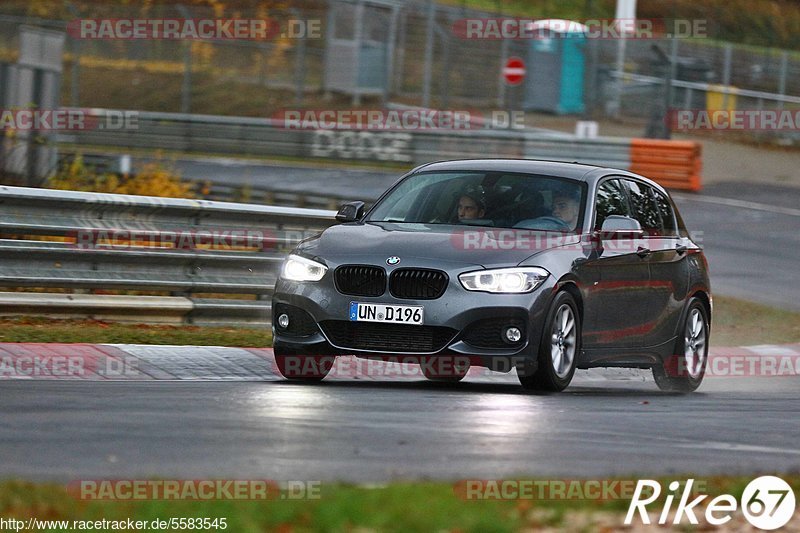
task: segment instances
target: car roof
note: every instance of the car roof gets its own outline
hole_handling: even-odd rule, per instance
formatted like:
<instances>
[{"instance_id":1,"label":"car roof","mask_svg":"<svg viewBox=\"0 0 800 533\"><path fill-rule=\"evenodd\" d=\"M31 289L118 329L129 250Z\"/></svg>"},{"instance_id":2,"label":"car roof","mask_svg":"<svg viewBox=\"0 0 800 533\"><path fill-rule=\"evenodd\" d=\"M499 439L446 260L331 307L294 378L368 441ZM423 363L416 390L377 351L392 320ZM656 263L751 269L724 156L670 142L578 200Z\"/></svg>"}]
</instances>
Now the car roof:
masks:
<instances>
[{"instance_id":1,"label":"car roof","mask_svg":"<svg viewBox=\"0 0 800 533\"><path fill-rule=\"evenodd\" d=\"M665 192L663 187L652 180L640 175L621 169L574 162L553 161L526 159L489 158L485 159L467 159L443 161L428 163L415 168L412 172L449 171L512 172L539 174L567 178L592 184L603 177L611 174L640 179Z\"/></svg>"},{"instance_id":2,"label":"car roof","mask_svg":"<svg viewBox=\"0 0 800 533\"><path fill-rule=\"evenodd\" d=\"M520 159L462 159L464 160L441 161L427 164L415 170L420 171L464 171L468 170L483 171L518 172L544 174L577 179L581 179L588 173L601 167L576 163Z\"/></svg>"}]
</instances>

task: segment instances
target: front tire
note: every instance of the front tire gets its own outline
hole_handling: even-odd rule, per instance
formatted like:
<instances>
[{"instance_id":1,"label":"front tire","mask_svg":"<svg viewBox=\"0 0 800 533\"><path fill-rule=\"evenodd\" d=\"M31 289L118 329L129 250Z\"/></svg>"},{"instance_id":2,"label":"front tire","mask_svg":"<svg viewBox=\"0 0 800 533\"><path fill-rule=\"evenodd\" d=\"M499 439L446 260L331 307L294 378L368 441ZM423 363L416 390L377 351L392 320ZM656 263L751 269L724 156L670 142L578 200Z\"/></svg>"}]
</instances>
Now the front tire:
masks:
<instances>
[{"instance_id":1,"label":"front tire","mask_svg":"<svg viewBox=\"0 0 800 533\"><path fill-rule=\"evenodd\" d=\"M318 382L325 378L332 368L335 361L335 356L328 356L297 354L292 351L279 347L274 347L274 356L277 368L279 373L288 380L300 382Z\"/></svg>"},{"instance_id":2,"label":"front tire","mask_svg":"<svg viewBox=\"0 0 800 533\"><path fill-rule=\"evenodd\" d=\"M523 388L536 391L559 392L565 389L571 381L575 372L577 356L580 352L581 342L581 328L580 317L574 299L566 290L558 293L551 304L544 326L535 371L529 370L531 365L523 365L518 370L518 376Z\"/></svg>"},{"instance_id":3,"label":"front tire","mask_svg":"<svg viewBox=\"0 0 800 533\"><path fill-rule=\"evenodd\" d=\"M662 365L653 367L653 374L656 384L662 391L671 392L687 393L692 392L699 387L704 377L706 368L709 344L709 322L707 310L701 301L696 298L692 298L689 303L684 321L683 333L677 340L674 355L670 356Z\"/></svg>"}]
</instances>

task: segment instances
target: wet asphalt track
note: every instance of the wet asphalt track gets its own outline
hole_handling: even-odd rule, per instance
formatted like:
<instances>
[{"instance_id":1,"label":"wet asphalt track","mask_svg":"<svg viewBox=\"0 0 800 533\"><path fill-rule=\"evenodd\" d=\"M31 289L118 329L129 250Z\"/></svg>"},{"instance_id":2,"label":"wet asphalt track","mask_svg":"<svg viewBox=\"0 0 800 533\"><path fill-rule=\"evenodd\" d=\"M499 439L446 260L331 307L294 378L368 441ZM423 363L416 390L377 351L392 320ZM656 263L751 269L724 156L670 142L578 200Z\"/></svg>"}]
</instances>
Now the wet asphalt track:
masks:
<instances>
[{"instance_id":1,"label":"wet asphalt track","mask_svg":"<svg viewBox=\"0 0 800 533\"><path fill-rule=\"evenodd\" d=\"M685 396L658 393L653 382L635 375L604 378L580 372L574 384L560 395L538 396L522 392L513 375L446 385L416 379L376 381L336 380L316 385L298 385L275 379L256 381L164 381L160 382L0 381L0 478L18 477L59 481L99 478L214 478L378 482L395 479L495 479L516 476L563 478L692 473L696 475L800 471L800 378L708 378L698 392Z\"/></svg>"}]
</instances>

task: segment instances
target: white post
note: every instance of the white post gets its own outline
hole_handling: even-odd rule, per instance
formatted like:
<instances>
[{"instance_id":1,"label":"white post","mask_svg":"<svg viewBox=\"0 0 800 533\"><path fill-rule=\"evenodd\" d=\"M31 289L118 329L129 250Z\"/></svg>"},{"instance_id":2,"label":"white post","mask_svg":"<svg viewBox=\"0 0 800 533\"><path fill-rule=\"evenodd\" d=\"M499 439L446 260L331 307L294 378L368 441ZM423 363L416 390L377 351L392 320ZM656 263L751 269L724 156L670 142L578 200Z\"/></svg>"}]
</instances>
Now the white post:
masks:
<instances>
[{"instance_id":1,"label":"white post","mask_svg":"<svg viewBox=\"0 0 800 533\"><path fill-rule=\"evenodd\" d=\"M625 61L626 44L627 32L621 30L633 27L630 21L636 18L636 8L637 0L617 0L615 18L616 26L620 35L618 42L616 68L617 66L617 82L615 114L618 119L621 113L621 107L623 87L623 80Z\"/></svg>"}]
</instances>

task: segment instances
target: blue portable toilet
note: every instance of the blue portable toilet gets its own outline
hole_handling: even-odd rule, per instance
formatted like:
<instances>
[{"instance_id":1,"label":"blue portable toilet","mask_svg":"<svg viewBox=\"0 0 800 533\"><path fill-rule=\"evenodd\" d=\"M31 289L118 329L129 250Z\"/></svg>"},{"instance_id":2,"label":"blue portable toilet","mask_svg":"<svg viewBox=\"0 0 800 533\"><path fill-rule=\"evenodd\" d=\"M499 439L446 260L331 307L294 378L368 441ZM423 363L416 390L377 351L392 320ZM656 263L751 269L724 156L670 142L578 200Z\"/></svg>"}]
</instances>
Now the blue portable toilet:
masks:
<instances>
[{"instance_id":1,"label":"blue portable toilet","mask_svg":"<svg viewBox=\"0 0 800 533\"><path fill-rule=\"evenodd\" d=\"M560 19L550 19L532 22L530 28L533 37L528 48L527 71L522 108L527 111L545 111L560 114L579 114L585 111L584 96L585 53L587 37L587 27L577 22Z\"/></svg>"}]
</instances>

